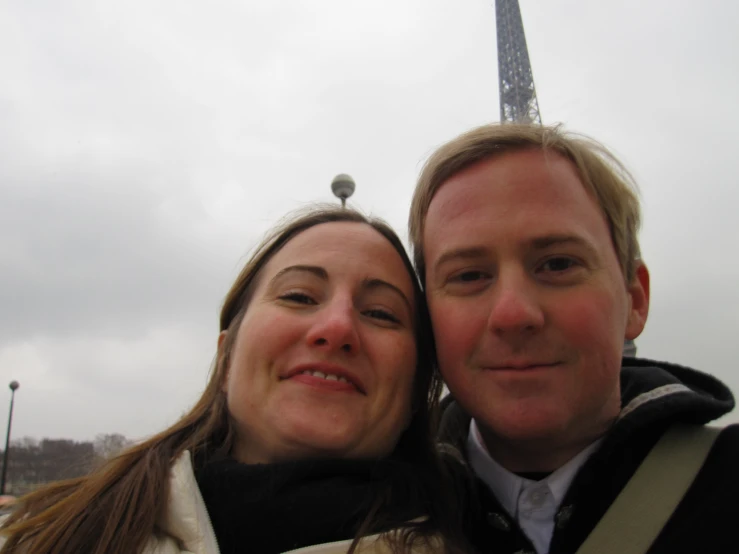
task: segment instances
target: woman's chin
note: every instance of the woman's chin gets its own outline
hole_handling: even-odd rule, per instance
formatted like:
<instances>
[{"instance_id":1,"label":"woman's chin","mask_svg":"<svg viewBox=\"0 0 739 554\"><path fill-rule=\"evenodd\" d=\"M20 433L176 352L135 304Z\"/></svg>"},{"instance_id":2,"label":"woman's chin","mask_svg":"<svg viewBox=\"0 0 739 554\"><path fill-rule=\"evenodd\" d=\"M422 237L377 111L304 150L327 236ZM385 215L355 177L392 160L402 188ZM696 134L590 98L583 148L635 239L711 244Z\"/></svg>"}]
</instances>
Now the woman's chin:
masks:
<instances>
[{"instance_id":1,"label":"woman's chin","mask_svg":"<svg viewBox=\"0 0 739 554\"><path fill-rule=\"evenodd\" d=\"M296 451L304 451L307 457L352 457L352 453L362 447L362 439L365 431L364 426L356 419L346 414L333 418L328 418L299 414L292 417L286 414L285 426L283 430L283 442L294 446Z\"/></svg>"},{"instance_id":2,"label":"woman's chin","mask_svg":"<svg viewBox=\"0 0 739 554\"><path fill-rule=\"evenodd\" d=\"M243 445L250 445L249 453L237 448L237 457L243 461L255 460L259 463L307 458L362 458L367 459L384 457L392 450L403 428L403 423L393 410L372 410L363 402L319 401L312 395L301 395L291 394L276 398L262 406L261 417L246 417L235 422L242 430L236 434L243 437ZM257 418L261 421L260 425L252 424Z\"/></svg>"}]
</instances>

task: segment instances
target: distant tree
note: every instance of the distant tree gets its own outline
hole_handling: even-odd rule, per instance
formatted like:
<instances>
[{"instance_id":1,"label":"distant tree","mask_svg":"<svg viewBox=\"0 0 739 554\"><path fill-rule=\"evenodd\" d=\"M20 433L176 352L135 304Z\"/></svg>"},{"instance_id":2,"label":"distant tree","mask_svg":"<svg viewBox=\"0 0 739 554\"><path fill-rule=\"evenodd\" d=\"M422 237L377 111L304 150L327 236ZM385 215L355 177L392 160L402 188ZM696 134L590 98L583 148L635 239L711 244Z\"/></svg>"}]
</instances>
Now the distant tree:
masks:
<instances>
[{"instance_id":1,"label":"distant tree","mask_svg":"<svg viewBox=\"0 0 739 554\"><path fill-rule=\"evenodd\" d=\"M10 447L6 489L9 494L18 495L31 491L44 483L81 476L86 474L104 459L114 455L131 443L121 434L102 434L97 436L94 442L85 441L79 442L67 439L51 439L45 438L40 441L29 437L25 437L12 441Z\"/></svg>"},{"instance_id":2,"label":"distant tree","mask_svg":"<svg viewBox=\"0 0 739 554\"><path fill-rule=\"evenodd\" d=\"M46 482L71 478L83 475L89 472L95 462L93 442L77 442L67 439L43 439L40 443L40 457L44 470L39 481Z\"/></svg>"},{"instance_id":3,"label":"distant tree","mask_svg":"<svg viewBox=\"0 0 739 554\"><path fill-rule=\"evenodd\" d=\"M32 450L38 447L39 442L36 438L26 436L18 439L12 443L13 448L17 447L22 448L28 450Z\"/></svg>"},{"instance_id":4,"label":"distant tree","mask_svg":"<svg viewBox=\"0 0 739 554\"><path fill-rule=\"evenodd\" d=\"M103 459L108 459L113 457L132 444L132 442L122 435L117 433L111 434L98 434L95 438L94 443L94 452L97 457Z\"/></svg>"}]
</instances>

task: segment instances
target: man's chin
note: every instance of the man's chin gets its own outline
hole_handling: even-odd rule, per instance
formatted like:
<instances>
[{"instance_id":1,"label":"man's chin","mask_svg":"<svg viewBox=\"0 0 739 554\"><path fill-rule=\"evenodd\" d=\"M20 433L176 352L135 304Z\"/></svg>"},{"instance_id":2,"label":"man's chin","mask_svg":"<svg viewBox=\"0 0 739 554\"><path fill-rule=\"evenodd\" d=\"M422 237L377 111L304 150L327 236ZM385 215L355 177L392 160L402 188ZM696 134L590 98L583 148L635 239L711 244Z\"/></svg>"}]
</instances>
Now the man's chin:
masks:
<instances>
[{"instance_id":1,"label":"man's chin","mask_svg":"<svg viewBox=\"0 0 739 554\"><path fill-rule=\"evenodd\" d=\"M561 437L568 427L568 419L566 415L555 409L549 410L540 405L528 407L520 405L525 403L519 402L517 406L510 409L489 411L483 412L475 419L485 439L507 442L550 442L556 437Z\"/></svg>"}]
</instances>

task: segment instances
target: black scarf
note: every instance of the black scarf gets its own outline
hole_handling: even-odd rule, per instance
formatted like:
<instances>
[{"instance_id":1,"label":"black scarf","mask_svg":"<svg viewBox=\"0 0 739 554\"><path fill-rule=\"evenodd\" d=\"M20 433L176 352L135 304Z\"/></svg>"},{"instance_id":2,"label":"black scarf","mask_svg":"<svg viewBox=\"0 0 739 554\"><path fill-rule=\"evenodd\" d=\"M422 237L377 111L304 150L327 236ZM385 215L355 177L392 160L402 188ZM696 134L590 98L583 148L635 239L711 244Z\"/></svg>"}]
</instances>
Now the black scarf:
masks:
<instances>
[{"instance_id":1,"label":"black scarf","mask_svg":"<svg viewBox=\"0 0 739 554\"><path fill-rule=\"evenodd\" d=\"M387 521L386 530L425 514L415 473L409 464L389 460L375 461L346 460L306 461L259 465L246 465L231 459L213 460L196 471L196 478L215 532L221 554L232 554L246 551L266 554L279 553L306 546L354 538L379 493L388 489L393 493L381 510ZM370 529L375 533L382 529Z\"/></svg>"}]
</instances>

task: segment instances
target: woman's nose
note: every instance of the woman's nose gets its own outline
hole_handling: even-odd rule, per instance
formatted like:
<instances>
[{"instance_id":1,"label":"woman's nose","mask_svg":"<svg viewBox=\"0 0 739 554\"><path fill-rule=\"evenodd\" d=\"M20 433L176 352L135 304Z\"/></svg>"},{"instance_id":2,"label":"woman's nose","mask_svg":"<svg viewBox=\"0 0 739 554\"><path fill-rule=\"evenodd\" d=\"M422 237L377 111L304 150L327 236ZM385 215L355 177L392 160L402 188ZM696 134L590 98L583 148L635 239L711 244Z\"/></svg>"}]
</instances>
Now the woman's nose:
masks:
<instances>
[{"instance_id":1,"label":"woman's nose","mask_svg":"<svg viewBox=\"0 0 739 554\"><path fill-rule=\"evenodd\" d=\"M359 350L360 341L357 331L357 324L355 311L353 305L349 302L337 300L315 313L315 319L307 335L307 340L310 345L329 350L341 350L347 353L356 354Z\"/></svg>"}]
</instances>

